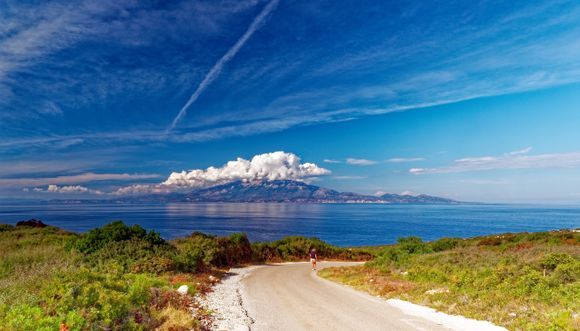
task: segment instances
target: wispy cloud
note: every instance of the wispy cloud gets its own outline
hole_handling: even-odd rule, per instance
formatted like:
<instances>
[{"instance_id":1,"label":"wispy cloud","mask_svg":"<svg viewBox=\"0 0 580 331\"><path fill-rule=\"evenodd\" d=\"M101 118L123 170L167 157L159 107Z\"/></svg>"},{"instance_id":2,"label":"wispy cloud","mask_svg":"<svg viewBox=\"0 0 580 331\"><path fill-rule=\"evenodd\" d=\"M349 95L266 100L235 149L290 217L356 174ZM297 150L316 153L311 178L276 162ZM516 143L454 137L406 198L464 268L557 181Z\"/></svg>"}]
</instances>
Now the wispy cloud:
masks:
<instances>
[{"instance_id":1,"label":"wispy cloud","mask_svg":"<svg viewBox=\"0 0 580 331\"><path fill-rule=\"evenodd\" d=\"M228 63L238 52L258 29L262 26L265 20L278 4L279 0L273 0L268 3L256 17L243 35L214 65L206 75L184 106L181 109L178 114L174 119L168 131L172 131L183 118L186 115L189 108L199 97L205 90L220 74L224 65Z\"/></svg>"},{"instance_id":2,"label":"wispy cloud","mask_svg":"<svg viewBox=\"0 0 580 331\"><path fill-rule=\"evenodd\" d=\"M410 16L393 13L385 20L364 20L365 24L351 25L376 8L358 5L356 13L346 6L329 7L322 11L300 10L301 5L292 6L292 15L276 15L275 29L256 33L276 8L277 1L179 1L151 6L144 2L110 0L71 2L59 0L31 3L10 0L0 13L0 151L15 155L24 150L85 148L91 150L100 145L139 145L201 142L281 131L294 127L350 120L367 116L435 106L477 98L545 88L580 81L580 55L580 6L574 1L539 1L476 12L471 2L463 2L452 9L445 4L402 5L402 10ZM206 98L209 114L192 123L175 118L172 124L180 127L169 134L160 109L178 109L184 117L193 104L200 105ZM308 36L302 22L317 22L324 38ZM413 17L427 17L436 11L444 20L408 20ZM248 40L260 42L260 47L246 48ZM416 162L395 157L390 162ZM83 121L84 116L103 121ZM380 32L369 36L368 30ZM354 19L344 21L345 14ZM227 67L228 75L220 75Z\"/></svg>"},{"instance_id":3,"label":"wispy cloud","mask_svg":"<svg viewBox=\"0 0 580 331\"><path fill-rule=\"evenodd\" d=\"M505 169L520 169L543 168L569 168L580 167L580 152L558 153L550 154L528 155L532 148L527 148L522 150L507 153L503 155L497 156L469 157L456 160L451 165L442 167L432 168L413 168L408 171L412 174L418 175L425 174L434 174L455 173L490 170Z\"/></svg>"},{"instance_id":4,"label":"wispy cloud","mask_svg":"<svg viewBox=\"0 0 580 331\"><path fill-rule=\"evenodd\" d=\"M520 150L509 152L508 155L512 156L523 155L527 154L532 151L533 148L532 147L528 147Z\"/></svg>"},{"instance_id":5,"label":"wispy cloud","mask_svg":"<svg viewBox=\"0 0 580 331\"><path fill-rule=\"evenodd\" d=\"M256 6L257 0L230 1L226 0L206 1L174 1L170 3L155 3L105 0L99 1L83 0L72 3L61 0L40 2L3 1L0 20L0 127L6 122L7 127L26 127L31 121L40 122L45 126L47 121L58 122L72 110L82 109L87 113L99 108L105 103L114 106L123 97L133 98L137 92L141 101L168 89L185 92L185 86L190 86L199 79L207 65L205 58L216 54L211 50L215 36L222 38L226 29L232 29L232 17ZM203 44L207 51L184 51L183 45L186 41L188 45ZM94 128L86 123L78 132L91 132ZM127 59L132 58L130 66L127 61L110 61L111 57ZM148 114L140 110L142 122L147 122ZM150 52L155 54L153 59L147 59Z\"/></svg>"},{"instance_id":6,"label":"wispy cloud","mask_svg":"<svg viewBox=\"0 0 580 331\"><path fill-rule=\"evenodd\" d=\"M341 180L349 180L364 179L368 177L366 176L334 176L331 178Z\"/></svg>"},{"instance_id":7,"label":"wispy cloud","mask_svg":"<svg viewBox=\"0 0 580 331\"><path fill-rule=\"evenodd\" d=\"M416 162L425 160L424 158L416 157L412 158L391 158L386 160L387 163L401 163L412 162Z\"/></svg>"},{"instance_id":8,"label":"wispy cloud","mask_svg":"<svg viewBox=\"0 0 580 331\"><path fill-rule=\"evenodd\" d=\"M505 185L510 183L510 181L502 179L463 179L458 181L461 183L477 185Z\"/></svg>"},{"instance_id":9,"label":"wispy cloud","mask_svg":"<svg viewBox=\"0 0 580 331\"><path fill-rule=\"evenodd\" d=\"M339 160L329 159L324 159L323 162L331 164L336 164L341 163L343 162Z\"/></svg>"},{"instance_id":10,"label":"wispy cloud","mask_svg":"<svg viewBox=\"0 0 580 331\"><path fill-rule=\"evenodd\" d=\"M99 190L90 189L86 187L78 185L59 186L51 184L46 187L46 189L40 187L36 187L32 189L35 192L53 193L70 194L92 194L101 195L106 194ZM22 190L27 193L30 189L26 188Z\"/></svg>"},{"instance_id":11,"label":"wispy cloud","mask_svg":"<svg viewBox=\"0 0 580 331\"><path fill-rule=\"evenodd\" d=\"M119 174L111 173L84 173L80 174L67 176L46 177L40 178L0 178L0 186L22 187L27 186L41 186L55 184L66 185L84 183L99 181L127 181L134 180L153 179L161 176L154 174L133 174L123 173Z\"/></svg>"},{"instance_id":12,"label":"wispy cloud","mask_svg":"<svg viewBox=\"0 0 580 331\"><path fill-rule=\"evenodd\" d=\"M367 159L351 158L347 158L345 162L351 165L366 166L377 164L379 162L372 160Z\"/></svg>"}]
</instances>

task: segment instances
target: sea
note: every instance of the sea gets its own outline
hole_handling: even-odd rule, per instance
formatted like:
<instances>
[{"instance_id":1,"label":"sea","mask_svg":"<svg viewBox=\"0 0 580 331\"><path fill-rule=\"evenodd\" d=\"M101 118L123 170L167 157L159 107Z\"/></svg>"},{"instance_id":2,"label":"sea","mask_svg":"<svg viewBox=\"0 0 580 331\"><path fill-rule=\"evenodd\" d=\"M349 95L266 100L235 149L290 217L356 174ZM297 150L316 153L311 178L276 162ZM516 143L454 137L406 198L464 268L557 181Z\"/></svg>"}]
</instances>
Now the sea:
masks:
<instances>
[{"instance_id":1,"label":"sea","mask_svg":"<svg viewBox=\"0 0 580 331\"><path fill-rule=\"evenodd\" d=\"M293 235L316 237L338 246L359 246L392 244L400 237L417 236L427 241L445 237L471 237L512 232L533 232L560 229L580 229L580 206L550 206L493 204L429 205L347 204L244 203L178 203L156 204L50 204L46 203L30 204L0 204L0 223L14 224L18 221L34 218L51 225L75 232L84 232L116 220L121 220L128 224L138 224L147 229L157 231L166 239L187 236L195 231L218 235L227 235L238 232L245 232L251 241L270 241Z\"/></svg>"}]
</instances>

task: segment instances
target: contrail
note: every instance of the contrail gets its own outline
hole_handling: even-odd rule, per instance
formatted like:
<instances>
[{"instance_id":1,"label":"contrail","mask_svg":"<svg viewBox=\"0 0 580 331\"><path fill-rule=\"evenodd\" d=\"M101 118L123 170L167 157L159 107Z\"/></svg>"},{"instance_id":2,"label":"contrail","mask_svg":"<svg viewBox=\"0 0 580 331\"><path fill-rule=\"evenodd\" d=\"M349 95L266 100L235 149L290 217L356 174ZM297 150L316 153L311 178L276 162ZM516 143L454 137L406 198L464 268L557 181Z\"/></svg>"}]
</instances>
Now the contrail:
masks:
<instances>
[{"instance_id":1,"label":"contrail","mask_svg":"<svg viewBox=\"0 0 580 331\"><path fill-rule=\"evenodd\" d=\"M241 38L217 61L198 86L194 93L192 95L176 116L167 132L171 132L187 113L188 108L193 104L204 91L219 75L224 65L231 60L250 38L256 30L258 30L264 22L268 15L275 9L278 4L279 0L273 0L268 3L256 17Z\"/></svg>"}]
</instances>

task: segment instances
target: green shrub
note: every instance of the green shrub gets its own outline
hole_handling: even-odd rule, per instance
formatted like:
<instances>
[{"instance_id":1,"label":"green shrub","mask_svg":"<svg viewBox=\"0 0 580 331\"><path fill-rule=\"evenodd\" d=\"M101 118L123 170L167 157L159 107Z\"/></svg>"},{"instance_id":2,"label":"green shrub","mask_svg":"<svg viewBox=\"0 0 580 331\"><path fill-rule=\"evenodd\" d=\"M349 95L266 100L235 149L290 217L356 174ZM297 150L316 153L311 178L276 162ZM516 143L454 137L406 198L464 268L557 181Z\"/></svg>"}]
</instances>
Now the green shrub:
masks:
<instances>
[{"instance_id":1,"label":"green shrub","mask_svg":"<svg viewBox=\"0 0 580 331\"><path fill-rule=\"evenodd\" d=\"M423 242L421 238L413 236L409 236L411 237L397 238L398 249L405 252L409 254L421 254L433 252L429 245Z\"/></svg>"},{"instance_id":2,"label":"green shrub","mask_svg":"<svg viewBox=\"0 0 580 331\"><path fill-rule=\"evenodd\" d=\"M369 260L371 256L368 252L362 249L347 249L334 246L327 243L317 238L310 238L299 236L290 236L279 240L267 243L263 242L259 242L251 244L253 255L253 259L258 262L271 261L291 261L307 259L311 249L316 249L319 258L330 259L359 260Z\"/></svg>"},{"instance_id":3,"label":"green shrub","mask_svg":"<svg viewBox=\"0 0 580 331\"><path fill-rule=\"evenodd\" d=\"M571 260L573 261L569 261L562 263L558 264L551 276L552 278L552 282L558 284L562 284L573 283L580 280L580 261L576 260Z\"/></svg>"},{"instance_id":4,"label":"green shrub","mask_svg":"<svg viewBox=\"0 0 580 331\"><path fill-rule=\"evenodd\" d=\"M147 231L138 225L128 226L119 220L100 228L96 228L82 235L78 239L68 242L71 248L84 254L84 261L103 270L110 272L141 272L158 274L174 270L179 266L175 260L176 249L160 237L159 233L152 231Z\"/></svg>"},{"instance_id":5,"label":"green shrub","mask_svg":"<svg viewBox=\"0 0 580 331\"><path fill-rule=\"evenodd\" d=\"M555 231L539 233L504 234L470 239L455 239L447 238L429 243L429 249L425 249L421 240L415 237L400 239L398 244L383 248L372 261L368 262L363 269L342 276L346 283L353 284L372 293L395 297L432 307L443 312L479 319L485 319L514 330L578 330L578 320L575 314L580 308L578 297L580 290L580 254L579 245L580 233L573 231ZM400 290L394 284L402 285Z\"/></svg>"},{"instance_id":6,"label":"green shrub","mask_svg":"<svg viewBox=\"0 0 580 331\"><path fill-rule=\"evenodd\" d=\"M80 268L77 272L61 274L45 283L40 293L43 300L43 310L47 316L59 316L62 320L70 312L75 312L83 317L83 321L95 328L104 329L134 330L140 328L132 317L136 314L149 317L150 313L148 304L151 298L151 288L162 286L166 283L156 278L145 275L121 274L111 274L96 272Z\"/></svg>"},{"instance_id":7,"label":"green shrub","mask_svg":"<svg viewBox=\"0 0 580 331\"><path fill-rule=\"evenodd\" d=\"M61 321L58 316L47 316L41 308L37 306L23 305L15 305L10 308L2 321L7 330L35 330L44 331L58 330ZM80 325L71 325L73 330L80 330L83 324L81 321Z\"/></svg>"},{"instance_id":8,"label":"green shrub","mask_svg":"<svg viewBox=\"0 0 580 331\"><path fill-rule=\"evenodd\" d=\"M540 265L544 268L550 270L554 270L556 269L558 265L571 262L575 260L574 259L573 257L567 254L563 253L552 253L545 255L540 261Z\"/></svg>"},{"instance_id":9,"label":"green shrub","mask_svg":"<svg viewBox=\"0 0 580 331\"><path fill-rule=\"evenodd\" d=\"M435 252L450 250L456 247L460 244L462 240L458 238L441 238L441 239L431 242L430 245L431 249Z\"/></svg>"},{"instance_id":10,"label":"green shrub","mask_svg":"<svg viewBox=\"0 0 580 331\"><path fill-rule=\"evenodd\" d=\"M209 267L211 262L214 258L217 248L215 237L197 232L186 238L182 238L178 239L173 242L177 249L176 261L179 270L189 272L201 271Z\"/></svg>"},{"instance_id":11,"label":"green shrub","mask_svg":"<svg viewBox=\"0 0 580 331\"><path fill-rule=\"evenodd\" d=\"M9 231L14 229L14 226L7 224L0 224L0 232L2 232Z\"/></svg>"},{"instance_id":12,"label":"green shrub","mask_svg":"<svg viewBox=\"0 0 580 331\"><path fill-rule=\"evenodd\" d=\"M216 266L220 267L231 266L251 262L252 258L252 250L250 242L245 234L236 233L226 237L217 237L216 239L217 249L211 263Z\"/></svg>"},{"instance_id":13,"label":"green shrub","mask_svg":"<svg viewBox=\"0 0 580 331\"><path fill-rule=\"evenodd\" d=\"M130 272L135 268L135 272L161 273L174 270L176 266L174 260L175 248L169 244L155 245L146 240L134 238L133 239L117 242L110 242L106 244L99 250L86 256L84 260L92 265L101 267L103 270L107 270L107 266L113 264L119 268L118 272Z\"/></svg>"},{"instance_id":14,"label":"green shrub","mask_svg":"<svg viewBox=\"0 0 580 331\"><path fill-rule=\"evenodd\" d=\"M91 254L101 249L111 242L120 242L135 239L143 240L151 245L163 245L166 243L157 232L153 231L148 232L139 225L127 226L121 221L115 221L100 228L96 228L91 230L85 234L78 240L74 243L77 250L85 254Z\"/></svg>"}]
</instances>

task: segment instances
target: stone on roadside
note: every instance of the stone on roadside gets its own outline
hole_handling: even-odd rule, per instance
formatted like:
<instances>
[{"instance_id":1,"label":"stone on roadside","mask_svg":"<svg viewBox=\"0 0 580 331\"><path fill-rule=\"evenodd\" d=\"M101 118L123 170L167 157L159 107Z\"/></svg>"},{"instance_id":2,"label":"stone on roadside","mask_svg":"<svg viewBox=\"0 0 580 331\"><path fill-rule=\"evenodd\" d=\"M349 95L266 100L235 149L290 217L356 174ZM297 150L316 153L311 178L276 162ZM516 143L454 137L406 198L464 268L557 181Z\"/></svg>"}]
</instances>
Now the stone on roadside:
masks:
<instances>
[{"instance_id":1,"label":"stone on roadside","mask_svg":"<svg viewBox=\"0 0 580 331\"><path fill-rule=\"evenodd\" d=\"M185 295L189 293L188 292L189 289L187 285L181 285L177 290L177 292L181 294L181 295Z\"/></svg>"},{"instance_id":2,"label":"stone on roadside","mask_svg":"<svg viewBox=\"0 0 580 331\"><path fill-rule=\"evenodd\" d=\"M431 295L442 293L449 293L449 290L445 288L435 288L437 289L432 289L425 292L426 293L424 294Z\"/></svg>"}]
</instances>

